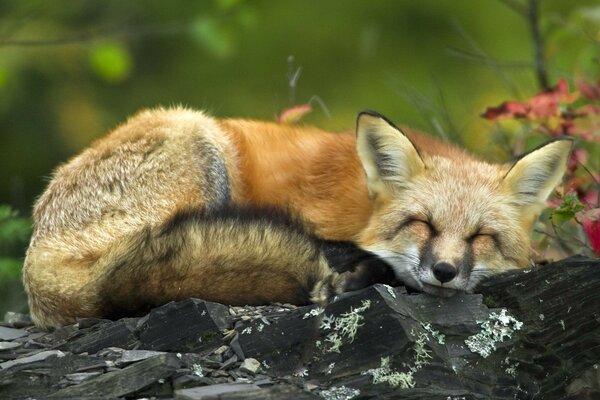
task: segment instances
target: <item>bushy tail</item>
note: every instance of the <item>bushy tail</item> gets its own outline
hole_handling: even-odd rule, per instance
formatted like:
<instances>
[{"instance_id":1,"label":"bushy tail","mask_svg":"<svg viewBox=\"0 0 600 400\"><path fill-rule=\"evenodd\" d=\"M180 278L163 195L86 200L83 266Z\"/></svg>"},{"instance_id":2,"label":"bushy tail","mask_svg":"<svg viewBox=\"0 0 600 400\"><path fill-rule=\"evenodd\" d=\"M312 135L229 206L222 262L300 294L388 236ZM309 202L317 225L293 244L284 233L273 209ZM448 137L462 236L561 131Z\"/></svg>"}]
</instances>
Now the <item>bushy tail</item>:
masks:
<instances>
[{"instance_id":1,"label":"bushy tail","mask_svg":"<svg viewBox=\"0 0 600 400\"><path fill-rule=\"evenodd\" d=\"M146 228L114 244L91 268L102 272L88 284L89 290L98 290L99 312L104 317L115 317L144 312L149 308L174 300L192 297L234 305L255 305L273 302L286 302L294 304L323 303L342 291L342 278L329 268L319 243L300 222L280 212L237 208L208 213L193 209L181 211L160 227Z\"/></svg>"}]
</instances>

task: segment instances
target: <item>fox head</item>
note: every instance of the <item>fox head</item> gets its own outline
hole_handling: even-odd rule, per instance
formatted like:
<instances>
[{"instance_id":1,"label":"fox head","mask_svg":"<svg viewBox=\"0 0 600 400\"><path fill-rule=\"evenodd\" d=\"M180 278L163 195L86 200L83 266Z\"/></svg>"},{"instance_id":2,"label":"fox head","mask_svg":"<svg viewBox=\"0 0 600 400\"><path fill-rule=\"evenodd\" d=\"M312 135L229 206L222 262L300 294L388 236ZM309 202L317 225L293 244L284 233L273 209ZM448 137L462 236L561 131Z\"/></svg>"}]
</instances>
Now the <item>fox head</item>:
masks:
<instances>
[{"instance_id":1,"label":"fox head","mask_svg":"<svg viewBox=\"0 0 600 400\"><path fill-rule=\"evenodd\" d=\"M427 152L426 148L417 149L409 139L392 123L377 113L363 111L357 119L357 151L365 173L373 210L370 220L359 239L359 246L388 262L397 277L410 287L440 296L449 296L459 291L471 291L484 276L510 269L529 266L530 240L533 226L553 189L562 180L571 146L571 140L561 139L550 142L522 156L513 164L489 164L457 151L458 157L446 157Z\"/></svg>"}]
</instances>

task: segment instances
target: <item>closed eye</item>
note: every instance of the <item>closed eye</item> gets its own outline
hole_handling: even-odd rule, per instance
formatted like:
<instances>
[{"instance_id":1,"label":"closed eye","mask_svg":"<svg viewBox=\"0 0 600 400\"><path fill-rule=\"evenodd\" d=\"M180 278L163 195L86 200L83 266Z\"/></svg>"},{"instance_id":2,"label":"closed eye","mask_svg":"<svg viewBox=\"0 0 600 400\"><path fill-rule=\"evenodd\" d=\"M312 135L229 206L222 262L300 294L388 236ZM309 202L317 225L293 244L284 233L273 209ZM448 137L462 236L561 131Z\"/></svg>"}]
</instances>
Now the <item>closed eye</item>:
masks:
<instances>
[{"instance_id":1,"label":"closed eye","mask_svg":"<svg viewBox=\"0 0 600 400\"><path fill-rule=\"evenodd\" d=\"M434 234L438 232L436 228L434 226L429 220L422 217L417 217L411 216L413 217L408 217L403 220L398 226L396 230L396 233L400 231L405 228L415 224L423 224Z\"/></svg>"},{"instance_id":2,"label":"closed eye","mask_svg":"<svg viewBox=\"0 0 600 400\"><path fill-rule=\"evenodd\" d=\"M482 230L478 230L478 231L471 235L466 238L466 242L471 242L478 238L487 237L491 239L492 239L496 244L498 239L497 234L496 232Z\"/></svg>"}]
</instances>

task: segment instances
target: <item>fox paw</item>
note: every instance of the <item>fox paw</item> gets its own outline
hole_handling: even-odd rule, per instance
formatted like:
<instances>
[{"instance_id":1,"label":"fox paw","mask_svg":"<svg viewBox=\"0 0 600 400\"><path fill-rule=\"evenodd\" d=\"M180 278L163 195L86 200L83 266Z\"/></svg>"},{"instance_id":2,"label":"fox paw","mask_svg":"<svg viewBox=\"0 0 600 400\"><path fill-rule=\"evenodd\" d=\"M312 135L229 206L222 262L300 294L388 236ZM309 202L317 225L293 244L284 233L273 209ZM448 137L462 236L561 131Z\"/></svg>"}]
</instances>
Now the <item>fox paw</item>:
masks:
<instances>
[{"instance_id":1,"label":"fox paw","mask_svg":"<svg viewBox=\"0 0 600 400\"><path fill-rule=\"evenodd\" d=\"M333 297L342 293L346 284L344 276L335 272L333 272L317 283L311 292L311 296L310 298L312 302L323 306L327 305Z\"/></svg>"}]
</instances>

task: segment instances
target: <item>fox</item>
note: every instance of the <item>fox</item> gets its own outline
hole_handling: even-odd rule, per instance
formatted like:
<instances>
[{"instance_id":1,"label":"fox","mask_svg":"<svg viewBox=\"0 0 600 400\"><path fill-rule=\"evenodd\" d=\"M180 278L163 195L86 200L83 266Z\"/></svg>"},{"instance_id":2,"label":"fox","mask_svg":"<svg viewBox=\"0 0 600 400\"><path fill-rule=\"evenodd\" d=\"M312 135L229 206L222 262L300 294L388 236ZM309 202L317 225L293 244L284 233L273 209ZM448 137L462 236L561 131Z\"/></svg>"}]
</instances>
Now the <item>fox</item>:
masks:
<instances>
[{"instance_id":1,"label":"fox","mask_svg":"<svg viewBox=\"0 0 600 400\"><path fill-rule=\"evenodd\" d=\"M402 284L413 290L444 297L473 290L484 277L531 265L531 236L534 225L554 188L561 182L573 142L568 138L557 138L508 163L489 163L432 136L396 125L375 111L359 112L354 131L330 132L313 127L245 119L221 119L183 107L142 110L56 170L33 208L34 229L24 262L23 281L33 322L43 329L74 323L79 317L112 318L137 315L170 301L194 297L231 305L257 305L278 302L297 304L325 303L338 294L384 280Z\"/></svg>"}]
</instances>

